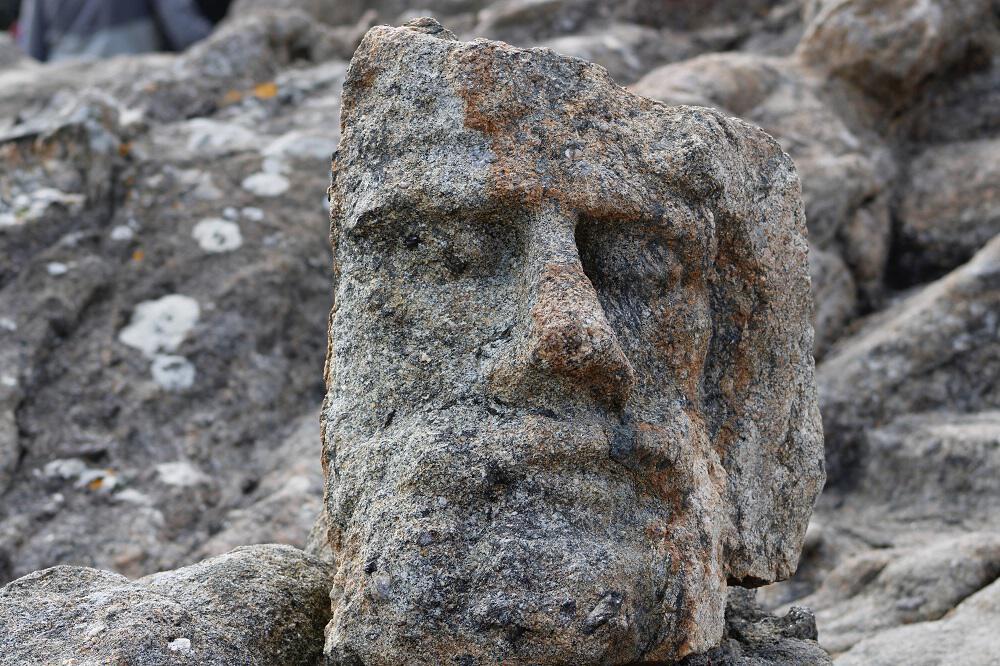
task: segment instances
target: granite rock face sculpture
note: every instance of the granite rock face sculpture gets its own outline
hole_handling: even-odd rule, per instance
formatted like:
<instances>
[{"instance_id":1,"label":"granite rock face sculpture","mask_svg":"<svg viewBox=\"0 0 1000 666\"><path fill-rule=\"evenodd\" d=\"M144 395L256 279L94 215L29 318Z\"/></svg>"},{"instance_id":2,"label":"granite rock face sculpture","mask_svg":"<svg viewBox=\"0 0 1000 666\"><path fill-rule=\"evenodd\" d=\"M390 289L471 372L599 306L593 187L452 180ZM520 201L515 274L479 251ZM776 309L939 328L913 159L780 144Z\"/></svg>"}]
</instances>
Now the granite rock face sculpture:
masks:
<instances>
[{"instance_id":1,"label":"granite rock face sculpture","mask_svg":"<svg viewBox=\"0 0 1000 666\"><path fill-rule=\"evenodd\" d=\"M334 162L331 210L337 281L330 330L323 425L327 520L337 564L325 650L331 663L621 663L677 659L711 649L722 641L727 585L753 586L787 577L795 568L813 502L824 481L823 443L814 385L807 248L798 177L789 157L763 131L705 108L670 107L633 95L614 84L602 68L546 50L523 50L491 41L458 42L435 21L423 19L400 28L374 27L354 55L343 89L341 146Z\"/></svg>"}]
</instances>

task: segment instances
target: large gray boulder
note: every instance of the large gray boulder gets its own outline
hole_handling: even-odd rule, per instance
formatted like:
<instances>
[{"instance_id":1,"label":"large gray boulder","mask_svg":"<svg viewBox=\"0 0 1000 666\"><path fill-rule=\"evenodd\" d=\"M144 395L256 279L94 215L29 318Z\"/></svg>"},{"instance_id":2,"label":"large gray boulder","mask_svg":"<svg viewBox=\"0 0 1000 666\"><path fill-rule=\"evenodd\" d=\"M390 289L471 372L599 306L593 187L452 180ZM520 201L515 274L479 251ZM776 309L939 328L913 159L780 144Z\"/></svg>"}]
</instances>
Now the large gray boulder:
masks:
<instances>
[{"instance_id":1,"label":"large gray boulder","mask_svg":"<svg viewBox=\"0 0 1000 666\"><path fill-rule=\"evenodd\" d=\"M754 586L792 574L814 500L823 483L822 438L814 393L807 248L798 181L790 159L758 129L707 109L668 107L619 89L601 68L545 50L526 51L493 41L459 42L434 21L422 20L403 28L373 28L354 56L344 87L341 143L334 167L331 204L337 285L331 321L323 427L328 535L338 565L326 649L332 663L612 663L677 659L713 648L722 640L727 585Z\"/></svg>"},{"instance_id":2,"label":"large gray boulder","mask_svg":"<svg viewBox=\"0 0 1000 666\"><path fill-rule=\"evenodd\" d=\"M324 626L329 616L328 590L331 571L329 565L287 545L249 546L181 569L159 573L133 581L112 572L80 567L60 566L35 572L0 588L0 664L120 664L134 666L157 664L225 665L240 664L268 666L273 664L313 666L321 656Z\"/></svg>"},{"instance_id":3,"label":"large gray boulder","mask_svg":"<svg viewBox=\"0 0 1000 666\"><path fill-rule=\"evenodd\" d=\"M962 267L870 318L862 330L833 349L819 366L818 373L831 482L848 488L856 483L868 457L864 436L871 428L888 423L905 414L929 412L972 412L1000 408L1000 386L993 380L1000 372L1000 325L997 314L1000 303L1000 236L989 243Z\"/></svg>"},{"instance_id":4,"label":"large gray boulder","mask_svg":"<svg viewBox=\"0 0 1000 666\"><path fill-rule=\"evenodd\" d=\"M979 28L990 26L992 6L991 0L821 0L796 52L798 58L829 76L841 78L863 89L876 98L898 108L930 77L960 60L975 40Z\"/></svg>"},{"instance_id":5,"label":"large gray boulder","mask_svg":"<svg viewBox=\"0 0 1000 666\"><path fill-rule=\"evenodd\" d=\"M908 283L926 282L958 266L1000 232L1000 138L976 141L949 143L931 146L920 153L909 164L908 177L900 186L900 202L896 213L898 222L895 277Z\"/></svg>"},{"instance_id":6,"label":"large gray boulder","mask_svg":"<svg viewBox=\"0 0 1000 666\"><path fill-rule=\"evenodd\" d=\"M837 659L838 666L896 666L901 663L916 666L949 666L956 663L965 666L995 666L1000 649L1000 640L996 630L1000 617L1000 580L995 580L992 584L970 596L957 606L953 612L936 621L919 622L895 628L862 641Z\"/></svg>"},{"instance_id":7,"label":"large gray boulder","mask_svg":"<svg viewBox=\"0 0 1000 666\"><path fill-rule=\"evenodd\" d=\"M947 536L926 532L913 545L871 550L846 559L829 573L816 593L794 602L815 609L821 645L835 655L848 650L858 642L899 626L942 618L969 596L995 581L1000 574L1000 534L993 531Z\"/></svg>"}]
</instances>

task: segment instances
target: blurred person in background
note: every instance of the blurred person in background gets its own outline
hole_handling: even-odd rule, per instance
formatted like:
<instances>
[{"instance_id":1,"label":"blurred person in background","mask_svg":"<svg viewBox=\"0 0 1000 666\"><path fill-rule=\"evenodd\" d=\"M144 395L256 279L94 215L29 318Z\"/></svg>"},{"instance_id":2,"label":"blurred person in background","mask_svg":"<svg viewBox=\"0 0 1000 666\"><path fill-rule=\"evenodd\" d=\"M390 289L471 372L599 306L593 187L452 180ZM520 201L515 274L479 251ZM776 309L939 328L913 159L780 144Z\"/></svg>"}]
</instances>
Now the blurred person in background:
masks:
<instances>
[{"instance_id":1,"label":"blurred person in background","mask_svg":"<svg viewBox=\"0 0 1000 666\"><path fill-rule=\"evenodd\" d=\"M12 31L18 16L20 0L0 0L0 31Z\"/></svg>"},{"instance_id":2,"label":"blurred person in background","mask_svg":"<svg viewBox=\"0 0 1000 666\"><path fill-rule=\"evenodd\" d=\"M165 50L181 51L210 34L214 24L201 10L196 0L23 0L17 27L18 44L27 54L41 61L56 61L70 59L91 59L120 55ZM205 2L205 6L212 14L217 12L219 3Z\"/></svg>"}]
</instances>

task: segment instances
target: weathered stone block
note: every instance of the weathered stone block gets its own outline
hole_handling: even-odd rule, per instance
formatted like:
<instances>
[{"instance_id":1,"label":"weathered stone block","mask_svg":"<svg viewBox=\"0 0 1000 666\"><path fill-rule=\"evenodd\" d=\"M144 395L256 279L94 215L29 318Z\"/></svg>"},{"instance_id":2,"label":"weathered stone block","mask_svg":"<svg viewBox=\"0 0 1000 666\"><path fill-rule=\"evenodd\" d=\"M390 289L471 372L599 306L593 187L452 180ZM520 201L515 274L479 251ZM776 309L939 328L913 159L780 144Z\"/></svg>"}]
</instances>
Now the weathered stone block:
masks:
<instances>
[{"instance_id":1,"label":"weathered stone block","mask_svg":"<svg viewBox=\"0 0 1000 666\"><path fill-rule=\"evenodd\" d=\"M794 569L813 502L823 482L822 437L814 389L807 247L798 180L790 158L762 131L706 108L673 108L633 95L614 84L602 68L544 50L522 50L491 41L459 42L430 20L406 27L372 29L354 56L344 87L341 142L331 192L337 285L331 325L323 424L328 532L338 565L326 649L332 663L611 663L675 659L710 649L722 640L727 584L755 585L787 577Z\"/></svg>"}]
</instances>

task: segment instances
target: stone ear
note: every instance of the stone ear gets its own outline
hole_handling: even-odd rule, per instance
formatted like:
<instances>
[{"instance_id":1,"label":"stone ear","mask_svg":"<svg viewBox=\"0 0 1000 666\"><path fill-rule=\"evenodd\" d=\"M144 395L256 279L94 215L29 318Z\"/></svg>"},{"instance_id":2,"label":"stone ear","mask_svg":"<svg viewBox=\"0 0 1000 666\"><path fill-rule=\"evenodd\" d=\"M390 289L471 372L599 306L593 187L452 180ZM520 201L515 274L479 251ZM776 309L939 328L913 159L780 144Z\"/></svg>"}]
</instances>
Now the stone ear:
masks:
<instances>
[{"instance_id":1,"label":"stone ear","mask_svg":"<svg viewBox=\"0 0 1000 666\"><path fill-rule=\"evenodd\" d=\"M720 165L723 188L713 207L717 250L710 283L714 333L708 350L703 386L709 435L728 477L729 535L724 540L725 564L731 581L749 584L785 578L794 571L806 524L789 518L787 506L793 496L808 504L822 480L822 437L818 418L809 418L807 412L816 411L813 374L810 282L807 267L807 245L798 177L790 159L772 139L738 122L720 118L734 154ZM817 468L804 475L778 463L780 460L817 460ZM753 503L741 495L753 493Z\"/></svg>"}]
</instances>

